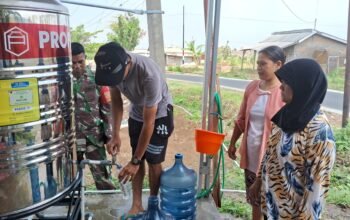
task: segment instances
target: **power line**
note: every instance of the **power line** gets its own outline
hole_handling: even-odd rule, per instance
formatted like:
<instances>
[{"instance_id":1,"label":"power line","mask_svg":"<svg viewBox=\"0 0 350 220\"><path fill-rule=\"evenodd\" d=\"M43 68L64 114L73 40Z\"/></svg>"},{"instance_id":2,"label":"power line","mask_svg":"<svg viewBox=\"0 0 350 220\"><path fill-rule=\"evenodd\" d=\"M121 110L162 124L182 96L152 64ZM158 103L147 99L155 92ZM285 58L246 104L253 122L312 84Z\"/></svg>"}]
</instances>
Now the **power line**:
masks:
<instances>
[{"instance_id":1,"label":"power line","mask_svg":"<svg viewBox=\"0 0 350 220\"><path fill-rule=\"evenodd\" d=\"M319 0L316 0L315 15L314 26L314 30L316 30L317 22L318 12L319 4Z\"/></svg>"},{"instance_id":2,"label":"power line","mask_svg":"<svg viewBox=\"0 0 350 220\"><path fill-rule=\"evenodd\" d=\"M225 16L221 16L222 19L228 19L244 21L258 22L269 23L273 23L292 24L300 24L301 22L297 22L282 20L272 20L256 18L240 17ZM168 14L166 13L162 16L167 17L172 17L177 16L182 17L182 13L180 14L181 13ZM327 24L317 24L321 26L334 27L343 27L343 25ZM203 16L203 14L197 13L186 13L187 16ZM313 21L309 21L311 22L306 22L309 23L313 23ZM303 22L301 23L305 23L305 21L301 21Z\"/></svg>"},{"instance_id":3,"label":"power line","mask_svg":"<svg viewBox=\"0 0 350 220\"><path fill-rule=\"evenodd\" d=\"M81 6L77 6L77 8L76 6L71 14L70 12L70 16L72 16L77 12L80 7Z\"/></svg>"},{"instance_id":4,"label":"power line","mask_svg":"<svg viewBox=\"0 0 350 220\"><path fill-rule=\"evenodd\" d=\"M134 8L137 9L146 2L145 1L145 0L142 1Z\"/></svg>"},{"instance_id":5,"label":"power line","mask_svg":"<svg viewBox=\"0 0 350 220\"><path fill-rule=\"evenodd\" d=\"M303 22L307 23L311 23L314 21L309 22L311 21L307 21L301 18L295 13L293 11L284 0L281 0L282 2L291 13L298 19Z\"/></svg>"},{"instance_id":6,"label":"power line","mask_svg":"<svg viewBox=\"0 0 350 220\"><path fill-rule=\"evenodd\" d=\"M112 10L110 13L103 15L103 17L110 17L110 15L111 15L116 12ZM125 5L126 3L130 1L131 0L126 0L118 5L120 6L118 7L121 7ZM91 26L95 25L97 23L101 20L102 16L101 15L100 19L90 25ZM141 4L145 2L145 0L144 0L137 6L138 8ZM116 3L118 1L116 0L116 1L112 3L112 5Z\"/></svg>"},{"instance_id":7,"label":"power line","mask_svg":"<svg viewBox=\"0 0 350 220\"><path fill-rule=\"evenodd\" d=\"M106 10L107 9L103 9L102 12L97 15L88 21L84 23L86 24L84 25L90 25L91 23L92 22L101 18L102 18L102 17L104 14Z\"/></svg>"},{"instance_id":8,"label":"power line","mask_svg":"<svg viewBox=\"0 0 350 220\"><path fill-rule=\"evenodd\" d=\"M113 9L112 12L111 12L107 14L106 15L107 9L104 9L101 13L96 16L88 21L87 23L86 21L86 25L92 26L99 22L100 22L100 21L103 17L107 17L113 13L114 13ZM110 4L113 5L117 3L118 1L119 0L116 0ZM123 3L121 3L120 5L121 7Z\"/></svg>"}]
</instances>

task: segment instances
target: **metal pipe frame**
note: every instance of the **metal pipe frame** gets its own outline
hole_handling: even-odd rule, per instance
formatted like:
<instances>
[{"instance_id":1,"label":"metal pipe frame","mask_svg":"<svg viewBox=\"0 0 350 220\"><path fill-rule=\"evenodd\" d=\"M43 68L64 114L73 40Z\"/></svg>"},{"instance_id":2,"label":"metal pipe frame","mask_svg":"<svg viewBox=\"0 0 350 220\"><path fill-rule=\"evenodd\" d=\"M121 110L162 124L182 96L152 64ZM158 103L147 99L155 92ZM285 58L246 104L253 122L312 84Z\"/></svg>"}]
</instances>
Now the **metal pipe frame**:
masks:
<instances>
[{"instance_id":1,"label":"metal pipe frame","mask_svg":"<svg viewBox=\"0 0 350 220\"><path fill-rule=\"evenodd\" d=\"M202 129L205 130L206 128L207 111L208 95L208 84L210 71L211 51L211 44L212 28L213 24L212 22L213 18L213 14L212 10L213 6L213 1L215 0L209 0L209 4L207 8L207 12L206 27L206 33L205 60L205 74L203 86L202 117ZM208 175L209 171L207 167L207 161L204 161L204 154L201 153L200 156L198 184L198 192L199 192L203 189L202 184L202 175Z\"/></svg>"},{"instance_id":2,"label":"metal pipe frame","mask_svg":"<svg viewBox=\"0 0 350 220\"><path fill-rule=\"evenodd\" d=\"M164 14L164 11L156 10L143 10L127 9L115 7L107 6L103 5L93 4L89 3L72 1L66 0L61 0L61 2L69 4L79 5L91 7L106 9L114 10L119 11L129 12L130 13L143 15L144 14Z\"/></svg>"},{"instance_id":3,"label":"metal pipe frame","mask_svg":"<svg viewBox=\"0 0 350 220\"><path fill-rule=\"evenodd\" d=\"M214 94L216 90L216 72L217 58L218 44L219 34L220 18L221 0L216 0L215 3L214 23L214 27L212 43L211 56L210 86L209 91L209 102L208 123L208 131L212 126L212 124L213 120L210 120L209 117L214 117L213 114L215 101L214 100ZM206 156L207 160L208 168L209 172L205 177L205 186L207 190L209 188L210 178L210 174L211 158L209 155Z\"/></svg>"}]
</instances>

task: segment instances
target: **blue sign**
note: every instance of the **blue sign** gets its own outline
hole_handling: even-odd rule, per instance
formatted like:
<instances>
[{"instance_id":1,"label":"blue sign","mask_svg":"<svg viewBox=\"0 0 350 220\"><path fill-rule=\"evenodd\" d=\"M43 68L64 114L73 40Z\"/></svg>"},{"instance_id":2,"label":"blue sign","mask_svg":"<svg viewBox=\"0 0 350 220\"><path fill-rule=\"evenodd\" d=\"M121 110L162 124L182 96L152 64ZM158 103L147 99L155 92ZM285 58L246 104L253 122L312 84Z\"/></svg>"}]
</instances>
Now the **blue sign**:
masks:
<instances>
[{"instance_id":1,"label":"blue sign","mask_svg":"<svg viewBox=\"0 0 350 220\"><path fill-rule=\"evenodd\" d=\"M11 83L11 87L14 88L21 88L28 87L29 86L29 82L27 81L23 81L25 82L15 82Z\"/></svg>"}]
</instances>

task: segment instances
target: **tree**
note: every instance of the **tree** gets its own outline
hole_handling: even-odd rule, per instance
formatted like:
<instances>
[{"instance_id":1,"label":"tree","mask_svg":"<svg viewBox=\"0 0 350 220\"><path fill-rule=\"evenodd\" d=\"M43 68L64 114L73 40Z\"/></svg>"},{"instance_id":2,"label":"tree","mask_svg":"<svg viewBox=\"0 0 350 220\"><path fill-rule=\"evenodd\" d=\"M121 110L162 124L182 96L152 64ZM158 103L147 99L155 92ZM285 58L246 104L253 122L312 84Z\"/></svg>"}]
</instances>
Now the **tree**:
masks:
<instances>
[{"instance_id":1,"label":"tree","mask_svg":"<svg viewBox=\"0 0 350 220\"><path fill-rule=\"evenodd\" d=\"M226 41L226 44L224 46L220 46L218 49L218 59L220 63L222 62L226 62L226 65L228 61L229 63L232 57L232 50L229 45L229 41Z\"/></svg>"},{"instance_id":2,"label":"tree","mask_svg":"<svg viewBox=\"0 0 350 220\"><path fill-rule=\"evenodd\" d=\"M231 49L229 45L229 41L227 41L225 46L221 47L221 51L223 58L223 60L227 60L230 56L231 58L232 53Z\"/></svg>"},{"instance_id":3,"label":"tree","mask_svg":"<svg viewBox=\"0 0 350 220\"><path fill-rule=\"evenodd\" d=\"M85 49L85 53L88 60L93 60L95 55L97 52L100 46L101 46L105 43L90 43L85 45L84 44Z\"/></svg>"},{"instance_id":4,"label":"tree","mask_svg":"<svg viewBox=\"0 0 350 220\"><path fill-rule=\"evenodd\" d=\"M123 46L126 49L130 51L135 49L135 48L138 44L141 37L145 35L145 32L140 28L139 23L139 19L133 16L133 15L129 13L125 15L120 15L117 17L117 21L111 22L110 27L113 33L108 33L107 36L108 40L111 41L116 42Z\"/></svg>"},{"instance_id":5,"label":"tree","mask_svg":"<svg viewBox=\"0 0 350 220\"><path fill-rule=\"evenodd\" d=\"M78 42L82 44L83 45L87 45L85 44L91 43L91 38L96 38L96 35L101 32L103 31L101 30L100 30L93 32L87 32L85 29L84 25L83 24L78 26L74 28L72 28L70 29L71 37L71 41L74 42Z\"/></svg>"},{"instance_id":6,"label":"tree","mask_svg":"<svg viewBox=\"0 0 350 220\"><path fill-rule=\"evenodd\" d=\"M195 40L193 40L191 41L186 43L187 48L185 48L189 50L193 53L194 59L197 65L198 64L200 63L200 59L203 53L202 48L203 50L203 45L200 45L196 46Z\"/></svg>"}]
</instances>

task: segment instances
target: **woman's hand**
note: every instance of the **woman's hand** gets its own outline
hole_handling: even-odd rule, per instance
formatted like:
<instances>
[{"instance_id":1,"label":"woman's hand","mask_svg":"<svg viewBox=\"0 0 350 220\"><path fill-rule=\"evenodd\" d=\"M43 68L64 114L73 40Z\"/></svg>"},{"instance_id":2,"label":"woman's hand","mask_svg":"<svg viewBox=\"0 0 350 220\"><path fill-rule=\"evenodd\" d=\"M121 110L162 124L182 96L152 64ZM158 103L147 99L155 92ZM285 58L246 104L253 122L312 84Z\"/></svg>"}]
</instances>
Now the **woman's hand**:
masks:
<instances>
[{"instance_id":1,"label":"woman's hand","mask_svg":"<svg viewBox=\"0 0 350 220\"><path fill-rule=\"evenodd\" d=\"M261 198L261 179L259 178L257 178L253 184L252 184L248 190L248 198L247 198L250 204L256 206L260 206Z\"/></svg>"},{"instance_id":2,"label":"woman's hand","mask_svg":"<svg viewBox=\"0 0 350 220\"><path fill-rule=\"evenodd\" d=\"M236 144L231 142L229 146L228 153L228 155L231 159L236 160L237 156L236 158L236 150L237 150L235 146L235 145Z\"/></svg>"}]
</instances>

